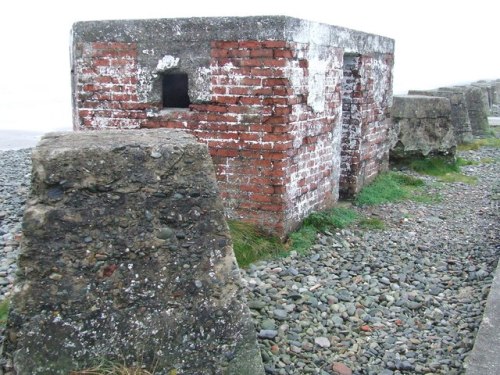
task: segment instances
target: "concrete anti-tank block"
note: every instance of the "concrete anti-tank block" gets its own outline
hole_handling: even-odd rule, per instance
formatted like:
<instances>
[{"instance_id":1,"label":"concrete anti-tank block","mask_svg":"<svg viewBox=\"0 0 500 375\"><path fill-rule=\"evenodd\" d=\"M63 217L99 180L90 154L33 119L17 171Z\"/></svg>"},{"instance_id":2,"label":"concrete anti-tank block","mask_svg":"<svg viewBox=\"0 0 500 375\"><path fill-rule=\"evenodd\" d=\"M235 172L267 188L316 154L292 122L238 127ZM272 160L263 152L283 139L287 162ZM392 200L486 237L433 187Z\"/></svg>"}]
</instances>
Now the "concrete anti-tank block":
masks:
<instances>
[{"instance_id":1,"label":"concrete anti-tank block","mask_svg":"<svg viewBox=\"0 0 500 375\"><path fill-rule=\"evenodd\" d=\"M124 131L111 131L49 134L42 139L33 154L33 185L23 224L24 238L19 259L19 273L11 303L4 354L11 358L16 374L63 374L94 365L104 359L129 366L143 366L155 373L166 374L175 369L179 374L264 374L254 329L240 284L239 271L234 258L230 236L219 197L212 163L206 146L196 142L193 136L172 130Z\"/></svg>"},{"instance_id":2,"label":"concrete anti-tank block","mask_svg":"<svg viewBox=\"0 0 500 375\"><path fill-rule=\"evenodd\" d=\"M451 90L444 89L440 90L409 90L408 95L419 95L448 98L450 100L451 108L451 119L456 139L458 143L466 143L471 142L473 138L470 120L468 112L466 100L464 92L460 90Z\"/></svg>"},{"instance_id":3,"label":"concrete anti-tank block","mask_svg":"<svg viewBox=\"0 0 500 375\"><path fill-rule=\"evenodd\" d=\"M436 154L454 156L457 143L454 134L451 118L451 106L449 98L415 95L410 95L406 96L395 96L393 99L393 106L391 112L391 125L390 136L391 142L390 159L403 159L409 157L416 157Z\"/></svg>"}]
</instances>

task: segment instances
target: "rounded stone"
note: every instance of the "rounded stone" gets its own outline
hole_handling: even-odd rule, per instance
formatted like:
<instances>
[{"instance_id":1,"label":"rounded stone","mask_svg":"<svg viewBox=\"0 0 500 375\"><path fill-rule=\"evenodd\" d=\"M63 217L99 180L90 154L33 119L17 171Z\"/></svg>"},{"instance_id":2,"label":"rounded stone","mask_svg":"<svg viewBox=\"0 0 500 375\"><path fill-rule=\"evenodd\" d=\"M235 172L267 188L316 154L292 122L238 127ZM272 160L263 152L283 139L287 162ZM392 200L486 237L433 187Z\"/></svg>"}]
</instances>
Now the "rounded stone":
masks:
<instances>
[{"instance_id":1,"label":"rounded stone","mask_svg":"<svg viewBox=\"0 0 500 375\"><path fill-rule=\"evenodd\" d=\"M169 239L174 236L175 233L174 232L171 228L167 227L164 227L157 231L156 237L160 239L165 240Z\"/></svg>"}]
</instances>

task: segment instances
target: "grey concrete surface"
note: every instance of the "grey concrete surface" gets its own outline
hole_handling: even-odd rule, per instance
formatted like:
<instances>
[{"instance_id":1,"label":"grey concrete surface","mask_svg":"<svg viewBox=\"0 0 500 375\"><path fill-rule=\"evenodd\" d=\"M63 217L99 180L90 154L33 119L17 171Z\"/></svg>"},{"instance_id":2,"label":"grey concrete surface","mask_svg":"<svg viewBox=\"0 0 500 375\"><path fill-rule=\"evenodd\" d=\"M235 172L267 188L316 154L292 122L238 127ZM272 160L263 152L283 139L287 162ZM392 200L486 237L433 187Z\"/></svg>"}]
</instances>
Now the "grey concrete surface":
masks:
<instances>
[{"instance_id":1,"label":"grey concrete surface","mask_svg":"<svg viewBox=\"0 0 500 375\"><path fill-rule=\"evenodd\" d=\"M497 266L495 276L491 287L482 321L477 335L473 349L467 359L465 364L466 370L466 375L496 375L500 374L500 267Z\"/></svg>"}]
</instances>

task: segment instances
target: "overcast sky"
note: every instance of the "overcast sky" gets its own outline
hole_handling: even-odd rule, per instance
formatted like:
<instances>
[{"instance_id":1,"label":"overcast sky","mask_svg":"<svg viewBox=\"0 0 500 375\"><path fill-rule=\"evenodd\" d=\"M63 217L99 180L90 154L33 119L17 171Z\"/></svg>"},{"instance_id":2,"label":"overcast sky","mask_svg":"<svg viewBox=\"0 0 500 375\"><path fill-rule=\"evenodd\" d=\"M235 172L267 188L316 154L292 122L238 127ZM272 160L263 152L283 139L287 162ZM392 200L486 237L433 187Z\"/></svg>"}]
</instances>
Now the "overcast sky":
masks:
<instances>
[{"instance_id":1,"label":"overcast sky","mask_svg":"<svg viewBox=\"0 0 500 375\"><path fill-rule=\"evenodd\" d=\"M169 1L139 0L94 0L72 1L50 0L2 1L0 16L0 44L2 52L0 58L0 129L38 129L44 131L71 128L70 72L69 61L69 33L73 22L84 20L218 16L285 15L322 22L387 36L396 39L396 53L394 75L394 93L405 93L409 89L424 89L484 79L500 79L499 16L492 0L423 0L413 1L391 0L308 0L304 1L256 0L245 1L227 0L204 1L192 0Z\"/></svg>"}]
</instances>

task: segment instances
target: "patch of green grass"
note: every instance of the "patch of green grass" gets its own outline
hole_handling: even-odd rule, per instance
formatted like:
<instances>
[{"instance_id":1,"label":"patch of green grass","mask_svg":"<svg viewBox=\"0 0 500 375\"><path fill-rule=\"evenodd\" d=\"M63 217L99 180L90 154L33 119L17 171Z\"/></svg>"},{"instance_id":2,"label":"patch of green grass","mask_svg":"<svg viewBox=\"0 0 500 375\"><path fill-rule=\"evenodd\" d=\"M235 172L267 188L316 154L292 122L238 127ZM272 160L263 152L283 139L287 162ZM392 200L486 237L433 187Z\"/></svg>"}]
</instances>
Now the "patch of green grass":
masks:
<instances>
[{"instance_id":1,"label":"patch of green grass","mask_svg":"<svg viewBox=\"0 0 500 375\"><path fill-rule=\"evenodd\" d=\"M423 203L426 204L430 204L442 202L443 197L439 194L435 194L431 195L432 194L422 193L418 192L410 197L409 199L415 202Z\"/></svg>"},{"instance_id":2,"label":"patch of green grass","mask_svg":"<svg viewBox=\"0 0 500 375\"><path fill-rule=\"evenodd\" d=\"M335 207L335 208L314 213L308 216L304 221L300 229L290 234L289 239L290 249L302 253L306 252L315 242L318 232L323 232L333 228L344 228L353 223L358 219L358 214L352 209L341 207Z\"/></svg>"},{"instance_id":3,"label":"patch of green grass","mask_svg":"<svg viewBox=\"0 0 500 375\"><path fill-rule=\"evenodd\" d=\"M304 224L301 228L294 232L289 235L289 239L290 249L298 252L299 253L305 253L315 242L318 231L312 226L304 226Z\"/></svg>"},{"instance_id":4,"label":"patch of green grass","mask_svg":"<svg viewBox=\"0 0 500 375\"><path fill-rule=\"evenodd\" d=\"M9 299L5 299L0 302L0 326L5 326L5 325L7 321L9 309Z\"/></svg>"},{"instance_id":5,"label":"patch of green grass","mask_svg":"<svg viewBox=\"0 0 500 375\"><path fill-rule=\"evenodd\" d=\"M331 228L344 228L354 222L358 217L357 213L353 210L347 208L339 207L335 207L335 208L328 210L313 213L306 218L303 223L304 226L310 226L314 227L318 231L323 231L327 230Z\"/></svg>"},{"instance_id":6,"label":"patch of green grass","mask_svg":"<svg viewBox=\"0 0 500 375\"><path fill-rule=\"evenodd\" d=\"M457 148L460 151L478 150L479 148L484 147L489 147L500 148L500 138L492 137L488 138L477 139L472 142L464 144L458 145Z\"/></svg>"},{"instance_id":7,"label":"patch of green grass","mask_svg":"<svg viewBox=\"0 0 500 375\"><path fill-rule=\"evenodd\" d=\"M470 184L476 184L477 178L464 175L459 171L461 171L460 167L463 166L478 164L476 162L467 160L462 158L458 158L455 160L439 157L430 157L418 160L415 160L410 163L410 167L417 172L423 174L438 177L439 181L448 183L459 182Z\"/></svg>"},{"instance_id":8,"label":"patch of green grass","mask_svg":"<svg viewBox=\"0 0 500 375\"><path fill-rule=\"evenodd\" d=\"M428 175L433 176L442 176L448 173L456 173L460 172L460 167L456 160L450 160L446 158L436 156L434 157L427 157L422 159L414 160L409 164L410 168L419 173Z\"/></svg>"},{"instance_id":9,"label":"patch of green grass","mask_svg":"<svg viewBox=\"0 0 500 375\"><path fill-rule=\"evenodd\" d=\"M376 218L364 218L360 220L358 224L361 228L365 229L374 230L381 230L385 228L385 224L382 219Z\"/></svg>"},{"instance_id":10,"label":"patch of green grass","mask_svg":"<svg viewBox=\"0 0 500 375\"><path fill-rule=\"evenodd\" d=\"M243 268L258 260L279 256L285 252L285 246L278 237L271 236L265 233L256 226L251 224L233 220L229 220L228 223L230 230L233 243L234 252L239 266Z\"/></svg>"},{"instance_id":11,"label":"patch of green grass","mask_svg":"<svg viewBox=\"0 0 500 375\"><path fill-rule=\"evenodd\" d=\"M447 174L440 176L439 179L440 181L450 183L460 182L465 183L471 185L473 185L477 183L477 178L475 177L469 176L459 173L447 173Z\"/></svg>"},{"instance_id":12,"label":"patch of green grass","mask_svg":"<svg viewBox=\"0 0 500 375\"><path fill-rule=\"evenodd\" d=\"M344 228L357 220L358 216L355 211L347 208L337 207L332 209L314 213L308 216L303 222L301 227L296 231L290 234L286 245L277 237L270 236L265 233L254 225L232 220L228 221L232 239L234 252L239 266L245 268L256 261L284 256L291 250L297 251L299 253L304 253L315 243L318 232L325 231L332 228Z\"/></svg>"},{"instance_id":13,"label":"patch of green grass","mask_svg":"<svg viewBox=\"0 0 500 375\"><path fill-rule=\"evenodd\" d=\"M494 164L498 162L498 159L490 157L486 157L479 160L481 161L477 164Z\"/></svg>"},{"instance_id":14,"label":"patch of green grass","mask_svg":"<svg viewBox=\"0 0 500 375\"><path fill-rule=\"evenodd\" d=\"M461 158L462 157L457 157L456 161L456 165L460 167L463 166L477 165L480 163L475 161L474 161Z\"/></svg>"},{"instance_id":15,"label":"patch of green grass","mask_svg":"<svg viewBox=\"0 0 500 375\"><path fill-rule=\"evenodd\" d=\"M373 182L362 189L356 198L355 203L359 205L374 205L409 198L414 190L424 185L424 183L421 179L395 172L388 172L379 175Z\"/></svg>"}]
</instances>

